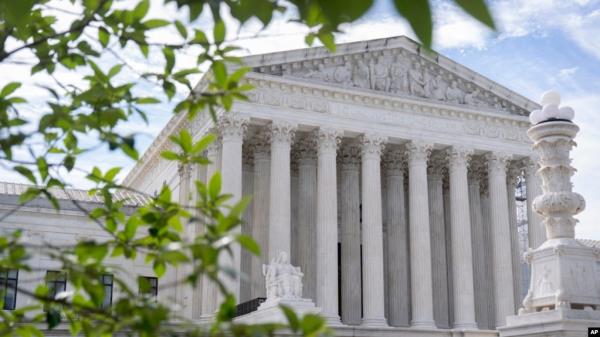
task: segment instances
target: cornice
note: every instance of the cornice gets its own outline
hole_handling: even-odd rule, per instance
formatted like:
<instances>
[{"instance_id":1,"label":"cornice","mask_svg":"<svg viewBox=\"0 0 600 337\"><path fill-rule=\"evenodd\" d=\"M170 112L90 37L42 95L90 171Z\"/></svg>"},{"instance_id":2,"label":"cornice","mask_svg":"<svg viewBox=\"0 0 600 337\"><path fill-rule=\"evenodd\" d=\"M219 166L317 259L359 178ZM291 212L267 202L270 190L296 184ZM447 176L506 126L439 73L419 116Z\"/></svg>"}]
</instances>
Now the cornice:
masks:
<instances>
[{"instance_id":1,"label":"cornice","mask_svg":"<svg viewBox=\"0 0 600 337\"><path fill-rule=\"evenodd\" d=\"M463 105L435 101L414 97L362 89L336 86L323 83L323 84L303 79L292 79L267 74L249 73L246 78L247 83L254 85L255 89L248 94L251 102L256 103L277 106L281 106L301 110L309 110L326 114L330 109L328 100L337 100L350 102L354 104L360 104L376 108L381 108L389 110L396 110L401 109L409 112L424 113L435 116L462 118L466 120L481 120L487 122L502 122L506 124L526 128L530 127L530 122L526 116L503 114L496 113L493 109L482 107L476 108ZM300 94L306 99L302 101L292 94ZM276 98L276 91L286 94ZM264 95L265 91L270 92L270 98ZM315 98L311 102L309 98Z\"/></svg>"}]
</instances>

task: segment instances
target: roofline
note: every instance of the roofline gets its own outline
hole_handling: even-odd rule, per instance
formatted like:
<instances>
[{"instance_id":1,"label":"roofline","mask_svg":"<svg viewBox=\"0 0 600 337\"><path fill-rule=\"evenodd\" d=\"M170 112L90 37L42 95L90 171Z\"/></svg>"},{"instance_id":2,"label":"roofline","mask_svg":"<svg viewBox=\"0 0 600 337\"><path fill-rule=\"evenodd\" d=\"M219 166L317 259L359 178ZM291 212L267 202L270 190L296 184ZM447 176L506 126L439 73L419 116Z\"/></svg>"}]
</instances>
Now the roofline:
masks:
<instances>
[{"instance_id":1,"label":"roofline","mask_svg":"<svg viewBox=\"0 0 600 337\"><path fill-rule=\"evenodd\" d=\"M332 53L324 46L295 49L284 51L252 55L247 56L242 58L246 65L252 67L257 67L275 65L291 62L296 62L331 57L347 55L370 51L381 51L392 48L403 48L427 59L452 72L460 71L467 75L467 79L472 81L485 89L492 90L504 98L522 106L524 109L535 109L541 107L538 103L500 84L453 60L434 50L427 51L421 44L406 36L400 36L345 43L336 44L336 50Z\"/></svg>"}]
</instances>

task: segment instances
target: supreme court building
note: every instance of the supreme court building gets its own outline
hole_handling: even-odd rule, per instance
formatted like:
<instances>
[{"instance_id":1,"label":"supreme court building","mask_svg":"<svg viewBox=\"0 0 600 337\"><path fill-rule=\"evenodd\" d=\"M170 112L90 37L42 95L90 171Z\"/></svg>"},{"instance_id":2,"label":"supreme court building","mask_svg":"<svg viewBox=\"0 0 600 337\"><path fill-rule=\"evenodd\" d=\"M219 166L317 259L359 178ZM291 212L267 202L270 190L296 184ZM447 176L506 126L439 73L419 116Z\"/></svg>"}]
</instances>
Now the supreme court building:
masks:
<instances>
[{"instance_id":1,"label":"supreme court building","mask_svg":"<svg viewBox=\"0 0 600 337\"><path fill-rule=\"evenodd\" d=\"M168 183L182 201L188 200L195 179L206 181L215 171L222 171L224 192L235 196L250 195L253 201L245 214L241 231L254 237L263 249L260 259L238 250L232 263L248 277L228 282L228 286L249 309L266 296L263 266L284 251L303 272L303 297L311 299L333 326L366 329L404 332L439 329L473 329L492 336L518 309L524 296L523 265L517 229L516 183L526 184L527 198L528 247L535 248L545 240L545 231L529 202L541 191L530 141L526 134L529 112L540 105L440 55L423 52L417 43L404 37L341 44L333 54L320 47L245 57L244 62L253 69L245 80L256 88L249 93L249 101L237 101L232 112L221 113L216 124L205 113L190 121L183 115L177 115L169 122L126 178L125 184L151 195ZM211 131L220 137L206 152L212 164L199 167L180 167L161 158L160 152L173 146L168 138L182 128L190 129L196 140ZM159 299L177 301L188 318L208 321L215 312L219 298L216 287L205 280L196 288L157 289ZM181 277L179 270L168 271L164 284ZM44 220L31 210L27 215L30 223ZM2 195L15 194L14 190L3 188ZM187 228L190 234L199 233L202 228ZM149 273L142 264L133 267ZM196 88L203 90L204 80Z\"/></svg>"},{"instance_id":2,"label":"supreme court building","mask_svg":"<svg viewBox=\"0 0 600 337\"><path fill-rule=\"evenodd\" d=\"M261 259L240 253L234 262L250 279L230 285L243 303L266 295L262 266L284 250L304 273L304 297L312 299L330 321L348 325L494 329L519 307L522 297L521 266L516 225L515 194L516 178L523 175L530 193L536 195L540 188L532 159L531 144L525 132L529 125L527 114L539 105L440 55L423 54L418 44L405 37L341 44L333 54L322 48L310 48L246 57L244 62L253 68L246 80L255 87L248 102L237 102L232 112L222 114L215 126L206 114L191 122L179 116L171 120L126 179L126 184L152 194L165 183L179 189L180 196L188 195L192 180L205 179L218 169L223 173L223 192L254 197L241 231L252 235L264 249ZM160 158L159 153L170 145L167 137L182 127L188 128L198 137L212 131L220 138L206 153L213 164L198 168L180 168ZM216 309L215 288L204 284L188 299L192 317L210 316ZM529 213L529 242L533 248L544 240L544 230L534 215Z\"/></svg>"}]
</instances>

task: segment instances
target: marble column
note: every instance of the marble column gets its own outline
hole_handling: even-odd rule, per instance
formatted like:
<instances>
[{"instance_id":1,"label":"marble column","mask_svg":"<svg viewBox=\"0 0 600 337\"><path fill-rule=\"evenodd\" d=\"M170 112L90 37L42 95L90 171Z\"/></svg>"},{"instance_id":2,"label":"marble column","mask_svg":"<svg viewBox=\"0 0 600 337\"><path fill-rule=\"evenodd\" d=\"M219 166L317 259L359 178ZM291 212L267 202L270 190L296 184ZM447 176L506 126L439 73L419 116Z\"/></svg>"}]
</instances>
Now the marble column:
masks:
<instances>
[{"instance_id":1,"label":"marble column","mask_svg":"<svg viewBox=\"0 0 600 337\"><path fill-rule=\"evenodd\" d=\"M270 182L271 159L270 150L270 138L269 133L264 131L258 133L252 140L254 172L253 179L253 198L252 205L253 209L252 230L252 236L261 248L261 256L252 256L251 261L251 298L266 297L265 279L262 272L262 265L268 263L269 249L268 243L269 229Z\"/></svg>"},{"instance_id":2,"label":"marble column","mask_svg":"<svg viewBox=\"0 0 600 337\"><path fill-rule=\"evenodd\" d=\"M186 281L186 277L192 272L192 268L188 264L183 266L178 266L175 271L176 273L176 282L180 284L175 289L177 302L182 308L182 316L192 318L193 307L191 302L193 295L193 289ZM192 171L192 167L188 164L179 164L178 169L179 177L180 181L179 186L179 192L178 199L181 205L187 207L191 206L191 192L192 181L191 177ZM194 225L187 223L184 229L184 235L188 237L194 237Z\"/></svg>"},{"instance_id":3,"label":"marble column","mask_svg":"<svg viewBox=\"0 0 600 337\"><path fill-rule=\"evenodd\" d=\"M204 277L200 277L194 287L193 293L192 308L192 319L196 320L202 318L202 292L204 281ZM207 178L206 180L207 165L200 165L196 164L193 173L194 180L199 181L206 185ZM195 225L194 232L194 236L203 235L205 228L202 222L197 221ZM198 200L199 197L196 191L193 199L195 204ZM195 210L195 215L199 217L203 213L199 210ZM206 150L203 155L206 156Z\"/></svg>"},{"instance_id":4,"label":"marble column","mask_svg":"<svg viewBox=\"0 0 600 337\"><path fill-rule=\"evenodd\" d=\"M410 244L411 276L411 295L412 319L411 323L412 327L434 328L432 282L431 247L428 200L427 161L432 145L424 142L414 141L407 145L409 174L409 222Z\"/></svg>"},{"instance_id":5,"label":"marble column","mask_svg":"<svg viewBox=\"0 0 600 337\"><path fill-rule=\"evenodd\" d=\"M360 211L360 148L354 144L343 146L340 152L341 173L340 180L340 205L341 273L341 315L342 323L349 325L361 325L361 234Z\"/></svg>"},{"instance_id":6,"label":"marble column","mask_svg":"<svg viewBox=\"0 0 600 337\"><path fill-rule=\"evenodd\" d=\"M303 297L316 300L316 267L317 261L316 248L316 220L317 198L317 172L316 143L313 137L304 137L297 142L296 150L298 157L298 217L297 221L298 225L298 264L304 274L303 283Z\"/></svg>"},{"instance_id":7,"label":"marble column","mask_svg":"<svg viewBox=\"0 0 600 337\"><path fill-rule=\"evenodd\" d=\"M488 326L488 308L489 298L487 292L488 286L486 282L486 264L485 255L486 243L484 235L481 200L480 182L482 178L482 168L479 162L473 163L473 158L469 170L469 194L470 208L471 230L471 237L473 257L473 271L474 287L475 309L475 316L477 324L480 329L486 329Z\"/></svg>"},{"instance_id":8,"label":"marble column","mask_svg":"<svg viewBox=\"0 0 600 337\"><path fill-rule=\"evenodd\" d=\"M218 287L213 281L206 277L204 277L202 281L203 286L202 291L201 321L205 322L211 320L217 309L217 299ZM207 165L206 174L206 179L209 183L215 173L219 172L221 165L221 140L219 139L208 145L206 157L211 162ZM212 132L216 134L216 131Z\"/></svg>"},{"instance_id":9,"label":"marble column","mask_svg":"<svg viewBox=\"0 0 600 337\"><path fill-rule=\"evenodd\" d=\"M321 309L321 314L329 324L341 324L338 312L338 285L337 250L338 234L336 156L340 133L333 129L320 129L316 134L318 141L317 202L317 224L316 228L317 246L317 278L318 282L316 292L317 304Z\"/></svg>"},{"instance_id":10,"label":"marble column","mask_svg":"<svg viewBox=\"0 0 600 337\"><path fill-rule=\"evenodd\" d=\"M486 172L485 179L481 179L481 208L485 247L484 251L485 265L485 279L487 302L488 306L487 311L487 315L488 319L487 324L488 329L495 329L496 321L495 310L496 312L494 285L494 279L493 275L494 271L494 266L492 241L494 240L492 226L490 208L489 187L487 174Z\"/></svg>"},{"instance_id":11,"label":"marble column","mask_svg":"<svg viewBox=\"0 0 600 337\"><path fill-rule=\"evenodd\" d=\"M453 328L466 329L476 329L475 316L475 307L473 279L473 260L471 240L471 227L467 173L468 169L468 161L473 151L466 148L454 146L449 152L449 177L451 216L452 265L453 274L453 288L454 300L453 304L454 320Z\"/></svg>"},{"instance_id":12,"label":"marble column","mask_svg":"<svg viewBox=\"0 0 600 337\"><path fill-rule=\"evenodd\" d=\"M514 313L514 308L512 260L510 232L510 227L508 215L507 195L506 186L506 170L507 162L510 158L510 155L499 153L491 153L488 157L488 177L489 185L490 213L492 237L491 245L493 250L493 271L495 307L495 327L505 326L505 317Z\"/></svg>"},{"instance_id":13,"label":"marble column","mask_svg":"<svg viewBox=\"0 0 600 337\"><path fill-rule=\"evenodd\" d=\"M386 196L387 246L388 284L388 324L392 326L408 326L410 315L409 269L408 248L408 231L406 218L404 176L405 156L404 149L394 149L387 152L384 158L384 164Z\"/></svg>"},{"instance_id":14,"label":"marble column","mask_svg":"<svg viewBox=\"0 0 600 337\"><path fill-rule=\"evenodd\" d=\"M385 298L383 256L382 204L381 187L381 167L380 163L383 146L386 139L378 135L366 134L361 137L362 181L362 228L363 264L362 268L363 282L363 315L362 326L381 327L387 325L385 317Z\"/></svg>"},{"instance_id":15,"label":"marble column","mask_svg":"<svg viewBox=\"0 0 600 337\"><path fill-rule=\"evenodd\" d=\"M521 173L521 169L517 165L519 164L512 162L507 172L507 198L509 214L509 221L511 241L512 265L513 277L514 299L514 310L517 311L521 305L522 300L521 296L522 292L522 287L521 258L519 243L519 238L517 218L516 199L516 188L517 180Z\"/></svg>"},{"instance_id":16,"label":"marble column","mask_svg":"<svg viewBox=\"0 0 600 337\"><path fill-rule=\"evenodd\" d=\"M453 323L454 319L453 305L450 304L454 303L453 286L452 254L451 229L451 215L450 196L449 179L448 174L445 174L443 180L443 195L444 217L445 242L446 264L447 265L446 272L447 286L445 289L448 295L448 304L447 308L448 312L448 321Z\"/></svg>"},{"instance_id":17,"label":"marble column","mask_svg":"<svg viewBox=\"0 0 600 337\"><path fill-rule=\"evenodd\" d=\"M291 257L291 180L290 176L291 142L294 134L295 126L286 122L278 121L273 121L270 127L271 145L271 162L270 193L269 222L269 261L277 257L282 252L284 252Z\"/></svg>"},{"instance_id":18,"label":"marble column","mask_svg":"<svg viewBox=\"0 0 600 337\"><path fill-rule=\"evenodd\" d=\"M240 302L242 303L252 299L251 294L251 283L252 265L251 263L253 254L244 248L241 254L241 271L243 276L241 280L240 293ZM243 167L242 190L243 197L251 197L253 193L253 175L254 177L252 147L244 144L243 149ZM253 218L253 200L251 200L242 216L242 234L252 238L252 232L253 226L252 222Z\"/></svg>"},{"instance_id":19,"label":"marble column","mask_svg":"<svg viewBox=\"0 0 600 337\"><path fill-rule=\"evenodd\" d=\"M221 167L222 181L222 194L229 194L233 196L228 202L230 205L234 205L242 199L242 149L243 139L247 125L247 119L240 116L234 113L226 113L219 118L218 126L221 135L222 149ZM222 253L219 257L221 266L228 267L237 271L241 271L241 247L237 244L231 245L232 254ZM240 296L240 281L239 276L233 278L223 273L222 278L225 288L239 300ZM222 295L220 292L217 298L217 303L221 303L222 299ZM233 231L242 232L239 227Z\"/></svg>"},{"instance_id":20,"label":"marble column","mask_svg":"<svg viewBox=\"0 0 600 337\"><path fill-rule=\"evenodd\" d=\"M542 223L542 218L538 213L533 210L532 204L535 197L542 194L541 183L540 177L537 174L539 166L534 158L530 158L525 167L525 174L527 205L528 236L529 242L529 248L534 249L538 248L542 243L546 241L546 233L544 225Z\"/></svg>"},{"instance_id":21,"label":"marble column","mask_svg":"<svg viewBox=\"0 0 600 337\"><path fill-rule=\"evenodd\" d=\"M432 154L428 168L428 188L429 210L429 218L431 229L432 280L433 284L433 301L434 319L437 327L442 328L450 328L449 311L447 262L445 221L444 216L443 177L447 164L445 153L438 153Z\"/></svg>"}]
</instances>

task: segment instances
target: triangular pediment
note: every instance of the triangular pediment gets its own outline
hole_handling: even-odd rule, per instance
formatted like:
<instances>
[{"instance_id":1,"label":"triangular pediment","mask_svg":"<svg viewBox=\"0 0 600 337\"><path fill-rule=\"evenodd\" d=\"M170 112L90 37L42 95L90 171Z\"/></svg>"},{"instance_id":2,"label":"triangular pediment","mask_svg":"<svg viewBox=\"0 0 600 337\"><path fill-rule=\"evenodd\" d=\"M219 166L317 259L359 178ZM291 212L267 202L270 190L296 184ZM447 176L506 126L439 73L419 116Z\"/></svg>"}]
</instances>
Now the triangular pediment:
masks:
<instances>
[{"instance_id":1,"label":"triangular pediment","mask_svg":"<svg viewBox=\"0 0 600 337\"><path fill-rule=\"evenodd\" d=\"M527 115L539 105L522 96L443 56L430 53L423 53L417 43L405 37L367 41L338 45L337 52L331 53L321 47L246 57L247 63L252 66L256 72L329 84L349 88L382 92L392 95L415 98L490 110L503 114Z\"/></svg>"}]
</instances>

